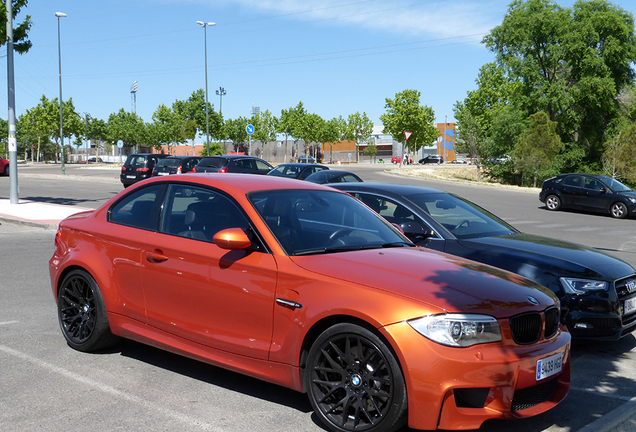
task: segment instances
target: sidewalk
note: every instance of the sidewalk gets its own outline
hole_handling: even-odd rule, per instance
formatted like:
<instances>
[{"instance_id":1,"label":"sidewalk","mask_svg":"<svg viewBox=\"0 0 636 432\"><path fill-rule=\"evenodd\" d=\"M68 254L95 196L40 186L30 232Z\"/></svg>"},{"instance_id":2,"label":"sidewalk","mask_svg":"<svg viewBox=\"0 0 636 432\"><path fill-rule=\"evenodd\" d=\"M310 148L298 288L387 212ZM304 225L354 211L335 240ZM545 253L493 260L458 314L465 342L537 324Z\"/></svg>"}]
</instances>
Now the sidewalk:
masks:
<instances>
[{"instance_id":1,"label":"sidewalk","mask_svg":"<svg viewBox=\"0 0 636 432\"><path fill-rule=\"evenodd\" d=\"M16 223L34 226L39 226L43 228L56 229L60 221L73 214L85 211L90 211L94 209L73 206L69 206L21 200L16 204L11 204L9 199L0 199L0 222Z\"/></svg>"}]
</instances>

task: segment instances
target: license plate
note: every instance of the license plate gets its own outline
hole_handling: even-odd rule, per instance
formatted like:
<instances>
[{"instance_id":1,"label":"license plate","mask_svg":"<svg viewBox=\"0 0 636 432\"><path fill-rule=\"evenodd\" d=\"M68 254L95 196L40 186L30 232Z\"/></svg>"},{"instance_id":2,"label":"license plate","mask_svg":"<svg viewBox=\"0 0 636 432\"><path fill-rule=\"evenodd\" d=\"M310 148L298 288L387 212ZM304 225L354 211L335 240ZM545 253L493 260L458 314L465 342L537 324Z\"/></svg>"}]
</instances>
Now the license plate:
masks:
<instances>
[{"instance_id":1,"label":"license plate","mask_svg":"<svg viewBox=\"0 0 636 432\"><path fill-rule=\"evenodd\" d=\"M563 353L559 353L543 359L538 360L537 364L536 373L536 377L537 381L541 380L554 375L562 371L562 363Z\"/></svg>"},{"instance_id":2,"label":"license plate","mask_svg":"<svg viewBox=\"0 0 636 432\"><path fill-rule=\"evenodd\" d=\"M626 315L636 311L636 297L633 298L627 299L626 299L624 303L624 315Z\"/></svg>"},{"instance_id":3,"label":"license plate","mask_svg":"<svg viewBox=\"0 0 636 432\"><path fill-rule=\"evenodd\" d=\"M127 175L126 178L130 179L134 179L137 177L133 175Z\"/></svg>"},{"instance_id":4,"label":"license plate","mask_svg":"<svg viewBox=\"0 0 636 432\"><path fill-rule=\"evenodd\" d=\"M158 172L157 174L162 176L167 175L169 175L169 173L167 172Z\"/></svg>"}]
</instances>

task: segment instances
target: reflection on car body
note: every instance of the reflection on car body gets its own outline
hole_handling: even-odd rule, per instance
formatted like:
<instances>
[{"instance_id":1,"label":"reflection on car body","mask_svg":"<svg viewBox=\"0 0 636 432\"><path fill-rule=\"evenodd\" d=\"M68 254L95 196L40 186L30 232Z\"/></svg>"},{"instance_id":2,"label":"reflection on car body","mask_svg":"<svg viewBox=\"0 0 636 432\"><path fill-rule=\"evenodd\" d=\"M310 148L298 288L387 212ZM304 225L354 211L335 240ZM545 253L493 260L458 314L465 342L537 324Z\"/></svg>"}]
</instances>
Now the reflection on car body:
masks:
<instances>
[{"instance_id":1,"label":"reflection on car body","mask_svg":"<svg viewBox=\"0 0 636 432\"><path fill-rule=\"evenodd\" d=\"M406 423L417 429L472 429L493 418L522 418L554 408L567 394L570 380L570 334L559 323L558 300L551 291L521 276L478 263L414 246L394 227L353 197L324 186L271 176L189 174L185 176L154 177L120 193L93 212L81 213L61 221L49 267L61 330L71 348L92 352L115 343L118 337L129 338L307 393L317 418L330 429L342 431L394 431Z\"/></svg>"}]
</instances>

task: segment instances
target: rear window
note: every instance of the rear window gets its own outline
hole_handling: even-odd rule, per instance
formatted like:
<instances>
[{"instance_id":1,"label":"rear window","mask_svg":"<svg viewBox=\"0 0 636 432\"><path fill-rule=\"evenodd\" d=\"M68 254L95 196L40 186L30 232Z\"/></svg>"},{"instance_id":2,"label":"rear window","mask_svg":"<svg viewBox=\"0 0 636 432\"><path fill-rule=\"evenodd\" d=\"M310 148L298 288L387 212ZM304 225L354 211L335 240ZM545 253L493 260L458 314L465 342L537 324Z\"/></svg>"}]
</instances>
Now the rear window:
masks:
<instances>
[{"instance_id":1,"label":"rear window","mask_svg":"<svg viewBox=\"0 0 636 432\"><path fill-rule=\"evenodd\" d=\"M166 167L177 168L181 165L181 160L179 159L163 159L158 162L157 166L160 167L164 166Z\"/></svg>"},{"instance_id":2,"label":"rear window","mask_svg":"<svg viewBox=\"0 0 636 432\"><path fill-rule=\"evenodd\" d=\"M146 163L146 156L136 155L130 155L126 161L126 165L130 165L130 166L135 168L140 167L145 167Z\"/></svg>"},{"instance_id":3,"label":"rear window","mask_svg":"<svg viewBox=\"0 0 636 432\"><path fill-rule=\"evenodd\" d=\"M205 167L209 167L222 168L228 165L228 160L224 158L216 157L212 157L214 158L203 158L199 163L200 166Z\"/></svg>"}]
</instances>

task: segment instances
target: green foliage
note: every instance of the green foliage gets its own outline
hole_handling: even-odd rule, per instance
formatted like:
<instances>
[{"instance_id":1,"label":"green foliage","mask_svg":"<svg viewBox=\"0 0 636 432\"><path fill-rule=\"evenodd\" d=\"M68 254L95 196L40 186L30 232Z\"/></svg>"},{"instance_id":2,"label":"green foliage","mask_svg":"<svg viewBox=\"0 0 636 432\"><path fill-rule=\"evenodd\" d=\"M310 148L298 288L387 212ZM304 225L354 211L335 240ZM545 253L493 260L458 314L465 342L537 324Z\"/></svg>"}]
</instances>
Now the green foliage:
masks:
<instances>
[{"instance_id":1,"label":"green foliage","mask_svg":"<svg viewBox=\"0 0 636 432\"><path fill-rule=\"evenodd\" d=\"M120 139L124 142L124 146L129 147L140 145L151 139L147 133L146 126L141 118L134 113L128 112L121 108L118 112L110 115L108 121L108 129L107 133L108 139L111 143L115 143Z\"/></svg>"},{"instance_id":2,"label":"green foliage","mask_svg":"<svg viewBox=\"0 0 636 432\"><path fill-rule=\"evenodd\" d=\"M359 147L360 143L367 142L372 133L373 127L373 123L367 116L366 112L361 113L357 112L349 115L345 130L345 139L356 142L356 162L359 162L359 153L360 155Z\"/></svg>"},{"instance_id":3,"label":"green foliage","mask_svg":"<svg viewBox=\"0 0 636 432\"><path fill-rule=\"evenodd\" d=\"M636 182L636 123L632 123L615 138L606 144L606 149L603 156L603 163L604 171L609 175L615 178L623 179L631 183Z\"/></svg>"},{"instance_id":4,"label":"green foliage","mask_svg":"<svg viewBox=\"0 0 636 432\"><path fill-rule=\"evenodd\" d=\"M234 152L239 151L240 144L248 140L248 135L246 131L246 127L249 122L247 118L243 117L239 117L238 119L229 119L225 120L224 127L226 138L233 142L234 146Z\"/></svg>"},{"instance_id":5,"label":"green foliage","mask_svg":"<svg viewBox=\"0 0 636 432\"><path fill-rule=\"evenodd\" d=\"M400 142L412 152L415 152L423 146L428 145L435 141L438 136L438 130L433 124L435 116L432 108L420 105L420 99L421 93L416 90L407 89L402 92L396 94L394 99L385 98L386 103L385 106L387 112L379 116L384 126L384 131L392 136L395 140ZM405 130L412 133L412 134L407 142L404 134Z\"/></svg>"},{"instance_id":6,"label":"green foliage","mask_svg":"<svg viewBox=\"0 0 636 432\"><path fill-rule=\"evenodd\" d=\"M544 112L538 112L529 117L529 123L528 127L515 146L515 152L517 168L523 173L530 172L534 172L534 179L533 186L536 187L539 170L539 166L548 162L564 148L560 138L556 132L556 123L549 120L548 115Z\"/></svg>"},{"instance_id":7,"label":"green foliage","mask_svg":"<svg viewBox=\"0 0 636 432\"><path fill-rule=\"evenodd\" d=\"M27 14L24 20L16 26L15 20L22 8L28 4L28 0L12 0L12 12L14 21L13 28L13 36L14 50L19 53L22 54L26 53L32 47L32 43L28 38L28 33L32 25L31 16ZM6 0L2 3L2 7L0 13L0 46L7 44L7 23Z\"/></svg>"}]
</instances>

